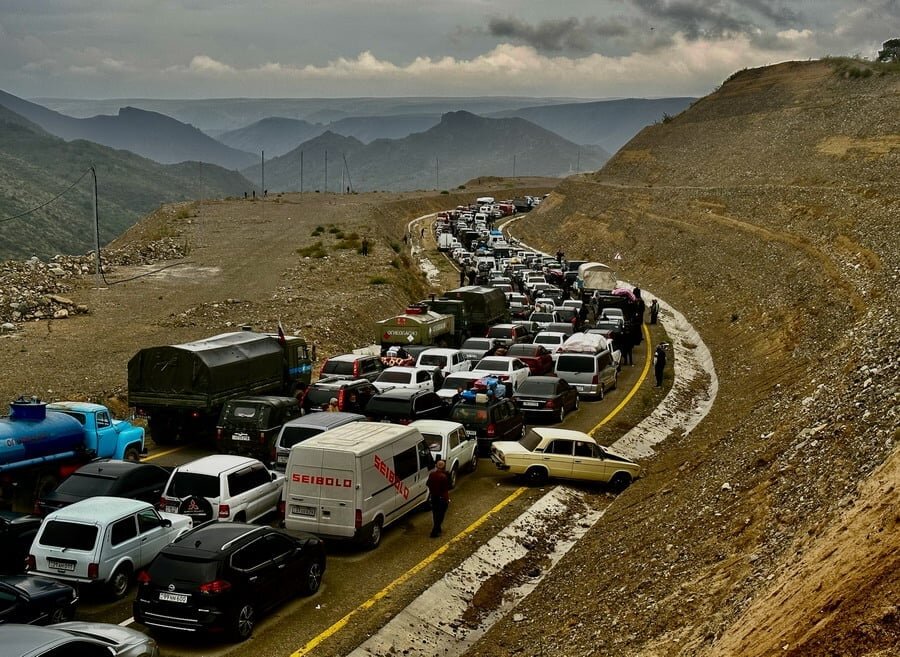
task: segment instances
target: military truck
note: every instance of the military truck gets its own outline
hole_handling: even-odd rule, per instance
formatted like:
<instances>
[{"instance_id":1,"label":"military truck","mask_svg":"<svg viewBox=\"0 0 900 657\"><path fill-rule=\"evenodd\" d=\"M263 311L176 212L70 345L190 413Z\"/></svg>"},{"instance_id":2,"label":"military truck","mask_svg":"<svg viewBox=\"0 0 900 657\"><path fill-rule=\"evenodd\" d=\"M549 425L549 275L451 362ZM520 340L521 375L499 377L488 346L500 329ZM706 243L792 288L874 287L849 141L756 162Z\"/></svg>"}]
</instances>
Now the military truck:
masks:
<instances>
[{"instance_id":1,"label":"military truck","mask_svg":"<svg viewBox=\"0 0 900 657\"><path fill-rule=\"evenodd\" d=\"M443 294L441 299L462 301L466 307L468 315L468 324L467 329L470 335L483 335L490 326L497 323L505 323L510 321L510 312L507 298L503 291L497 288L481 286L466 286L451 290Z\"/></svg>"},{"instance_id":2,"label":"military truck","mask_svg":"<svg viewBox=\"0 0 900 657\"><path fill-rule=\"evenodd\" d=\"M454 319L453 315L439 313L429 310L426 304L413 304L405 309L404 313L384 320L377 321L375 325L375 341L381 344L383 351L394 345L406 347L413 345L424 345L457 346Z\"/></svg>"},{"instance_id":3,"label":"military truck","mask_svg":"<svg viewBox=\"0 0 900 657\"><path fill-rule=\"evenodd\" d=\"M432 298L420 301L420 304L427 306L430 311L446 315L452 315L454 319L455 347L461 344L469 337L471 337L471 332L469 308L465 301L458 299L435 298L433 295Z\"/></svg>"},{"instance_id":4,"label":"military truck","mask_svg":"<svg viewBox=\"0 0 900 657\"><path fill-rule=\"evenodd\" d=\"M252 395L284 395L295 396L300 385L310 383L312 364L306 342L298 337L243 331L237 331L183 344L144 348L132 357L128 365L128 397L137 414L147 417L151 436L157 444L165 445L180 440L213 437L217 420L226 401L236 397Z\"/></svg>"}]
</instances>

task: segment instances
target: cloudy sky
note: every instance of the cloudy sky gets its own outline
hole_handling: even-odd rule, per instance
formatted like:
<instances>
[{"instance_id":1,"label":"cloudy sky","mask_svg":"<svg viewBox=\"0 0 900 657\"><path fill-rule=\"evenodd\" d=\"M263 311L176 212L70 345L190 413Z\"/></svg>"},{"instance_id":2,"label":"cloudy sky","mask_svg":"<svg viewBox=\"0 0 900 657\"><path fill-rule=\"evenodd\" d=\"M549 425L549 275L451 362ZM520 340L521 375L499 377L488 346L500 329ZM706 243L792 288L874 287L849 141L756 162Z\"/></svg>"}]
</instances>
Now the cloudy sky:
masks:
<instances>
[{"instance_id":1,"label":"cloudy sky","mask_svg":"<svg viewBox=\"0 0 900 657\"><path fill-rule=\"evenodd\" d=\"M705 95L735 70L788 60L856 54L872 58L883 41L900 35L900 0L0 0L0 89L25 97L121 98L126 97L190 98L213 97L452 96L496 95L595 97Z\"/></svg>"}]
</instances>

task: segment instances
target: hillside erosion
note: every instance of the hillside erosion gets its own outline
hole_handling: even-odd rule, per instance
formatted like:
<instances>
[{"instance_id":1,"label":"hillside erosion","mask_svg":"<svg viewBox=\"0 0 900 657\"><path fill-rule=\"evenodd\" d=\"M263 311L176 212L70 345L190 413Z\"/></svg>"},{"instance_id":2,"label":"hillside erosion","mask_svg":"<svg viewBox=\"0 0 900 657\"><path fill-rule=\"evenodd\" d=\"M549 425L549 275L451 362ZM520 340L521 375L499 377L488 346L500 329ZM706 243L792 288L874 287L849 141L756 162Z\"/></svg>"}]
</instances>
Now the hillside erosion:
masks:
<instances>
[{"instance_id":1,"label":"hillside erosion","mask_svg":"<svg viewBox=\"0 0 900 657\"><path fill-rule=\"evenodd\" d=\"M562 246L568 257L609 262L619 252L618 275L665 299L689 318L713 353L721 389L711 413L690 435L671 435L648 465L648 476L624 492L583 542L517 611L519 623L507 618L480 642L473 654L754 656L894 655L900 642L900 449L900 367L895 299L900 279L897 172L900 168L900 74L845 77L835 62L811 62L742 72L673 120L644 129L597 174L567 180L533 213L512 229L515 235L550 252Z\"/></svg>"}]
</instances>

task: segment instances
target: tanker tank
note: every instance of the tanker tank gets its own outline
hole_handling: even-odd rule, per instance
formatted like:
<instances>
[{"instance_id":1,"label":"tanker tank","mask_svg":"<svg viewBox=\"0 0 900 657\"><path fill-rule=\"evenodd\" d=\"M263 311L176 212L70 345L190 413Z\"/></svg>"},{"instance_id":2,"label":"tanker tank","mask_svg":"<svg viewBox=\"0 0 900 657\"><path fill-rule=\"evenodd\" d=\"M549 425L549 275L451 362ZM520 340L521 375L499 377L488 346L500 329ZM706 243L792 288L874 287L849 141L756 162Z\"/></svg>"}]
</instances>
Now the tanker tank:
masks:
<instances>
[{"instance_id":1,"label":"tanker tank","mask_svg":"<svg viewBox=\"0 0 900 657\"><path fill-rule=\"evenodd\" d=\"M47 413L46 404L35 398L20 397L10 405L10 416L0 417L0 471L22 467L36 463L64 458L74 455L84 446L84 429L78 420L63 413L53 412Z\"/></svg>"}]
</instances>

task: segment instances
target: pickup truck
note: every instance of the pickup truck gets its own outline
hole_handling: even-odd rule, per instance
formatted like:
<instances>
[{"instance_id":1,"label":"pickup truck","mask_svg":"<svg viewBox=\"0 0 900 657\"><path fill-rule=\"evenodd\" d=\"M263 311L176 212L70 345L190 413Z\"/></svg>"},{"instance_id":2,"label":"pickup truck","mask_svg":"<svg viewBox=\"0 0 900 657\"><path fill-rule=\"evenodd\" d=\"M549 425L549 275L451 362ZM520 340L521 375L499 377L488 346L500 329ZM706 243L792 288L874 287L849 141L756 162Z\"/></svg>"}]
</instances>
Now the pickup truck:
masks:
<instances>
[{"instance_id":1,"label":"pickup truck","mask_svg":"<svg viewBox=\"0 0 900 657\"><path fill-rule=\"evenodd\" d=\"M528 431L522 439L516 442L507 441L493 443L491 450L491 459L498 468L512 474L521 475L532 485L544 485L551 477L609 484L612 489L619 491L641 476L641 467L621 454L600 445L590 436L579 431L552 428L536 427Z\"/></svg>"}]
</instances>

